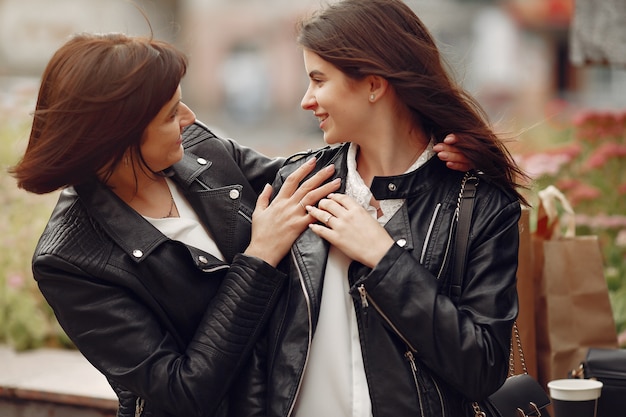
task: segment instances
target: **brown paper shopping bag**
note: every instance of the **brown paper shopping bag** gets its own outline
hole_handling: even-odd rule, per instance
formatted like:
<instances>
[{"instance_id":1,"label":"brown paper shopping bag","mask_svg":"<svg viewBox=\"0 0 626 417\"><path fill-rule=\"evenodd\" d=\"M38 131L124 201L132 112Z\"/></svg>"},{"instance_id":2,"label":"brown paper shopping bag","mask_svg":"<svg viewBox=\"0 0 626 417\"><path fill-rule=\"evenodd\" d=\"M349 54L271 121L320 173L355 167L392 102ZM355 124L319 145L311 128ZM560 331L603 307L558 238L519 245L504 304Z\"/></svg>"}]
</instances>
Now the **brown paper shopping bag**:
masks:
<instances>
[{"instance_id":1,"label":"brown paper shopping bag","mask_svg":"<svg viewBox=\"0 0 626 417\"><path fill-rule=\"evenodd\" d=\"M524 365L529 374L537 379L536 352L535 304L536 293L534 276L533 275L533 250L531 238L530 221L530 209L527 207L522 207L521 216L519 222L519 245L517 279L517 287L519 303L519 311L517 319L517 326L523 348L524 358L524 364L522 364L520 355L515 355L515 374L523 373ZM511 338L516 341L514 333Z\"/></svg>"},{"instance_id":2,"label":"brown paper shopping bag","mask_svg":"<svg viewBox=\"0 0 626 417\"><path fill-rule=\"evenodd\" d=\"M584 358L589 347L617 347L616 329L603 268L603 260L597 236L575 236L575 215L569 203L560 191L552 186L540 191L536 231L533 235L534 270L537 292L535 309L538 379L545 388L549 380L567 377L569 371L577 366ZM565 213L560 217L557 210L558 202Z\"/></svg>"}]
</instances>

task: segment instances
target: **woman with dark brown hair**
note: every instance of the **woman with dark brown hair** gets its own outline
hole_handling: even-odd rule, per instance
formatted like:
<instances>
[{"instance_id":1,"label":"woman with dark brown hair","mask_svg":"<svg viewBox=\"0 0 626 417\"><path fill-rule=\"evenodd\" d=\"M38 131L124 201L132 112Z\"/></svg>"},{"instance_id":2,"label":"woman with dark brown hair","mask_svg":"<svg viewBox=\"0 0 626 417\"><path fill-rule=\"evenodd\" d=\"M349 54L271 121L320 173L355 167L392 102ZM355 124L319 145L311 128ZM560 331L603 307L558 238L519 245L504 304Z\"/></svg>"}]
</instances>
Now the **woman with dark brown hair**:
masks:
<instances>
[{"instance_id":1,"label":"woman with dark brown hair","mask_svg":"<svg viewBox=\"0 0 626 417\"><path fill-rule=\"evenodd\" d=\"M267 339L253 359L242 382L237 415L283 417L345 416L356 417L399 416L458 417L472 414L471 403L492 394L507 377L511 330L518 312L516 280L520 202L524 200L516 188L524 176L486 120L477 103L448 77L432 36L414 12L400 0L345 0L333 3L300 24L298 37L310 82L302 101L303 109L314 112L327 143L334 146L315 153L318 168L332 163L342 180L341 190L306 208L317 220L292 246L288 293L280 299L268 328ZM477 184L469 233L467 262L462 276L454 276L455 247L460 191L467 180ZM450 170L434 155L437 146L449 132L455 132L457 145L480 172L463 173ZM283 189L287 175L305 162L301 159L288 162L279 173L274 187ZM456 281L461 283L458 293L451 288Z\"/></svg>"},{"instance_id":2,"label":"woman with dark brown hair","mask_svg":"<svg viewBox=\"0 0 626 417\"><path fill-rule=\"evenodd\" d=\"M61 195L33 256L33 275L64 330L81 352L107 378L119 398L118 416L228 416L227 392L257 338L280 293L286 275L276 268L296 238L314 218L304 211L303 204L313 204L338 187L338 180L321 185L333 172L332 167L322 170L297 187L315 165L313 159L292 176L270 204L271 182L283 160L268 158L229 140L219 138L196 120L193 112L183 103L180 82L188 67L186 57L171 45L154 39L113 34L74 36L54 54L43 75L28 146L21 161L11 171L21 188L39 194L62 189Z\"/></svg>"}]
</instances>

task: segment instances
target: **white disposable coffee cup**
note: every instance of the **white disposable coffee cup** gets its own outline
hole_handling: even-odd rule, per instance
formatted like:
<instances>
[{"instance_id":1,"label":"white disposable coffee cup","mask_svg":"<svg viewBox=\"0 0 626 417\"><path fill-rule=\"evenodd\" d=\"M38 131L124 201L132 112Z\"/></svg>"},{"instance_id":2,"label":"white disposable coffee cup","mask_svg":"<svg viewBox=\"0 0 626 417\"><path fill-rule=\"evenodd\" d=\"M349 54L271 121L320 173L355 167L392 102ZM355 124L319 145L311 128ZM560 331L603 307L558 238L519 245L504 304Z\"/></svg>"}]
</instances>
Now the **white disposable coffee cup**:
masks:
<instances>
[{"instance_id":1,"label":"white disposable coffee cup","mask_svg":"<svg viewBox=\"0 0 626 417\"><path fill-rule=\"evenodd\" d=\"M585 401L594 400L600 397L603 383L600 381L589 379L573 379L561 379L548 382L548 386L551 398L564 401Z\"/></svg>"},{"instance_id":2,"label":"white disposable coffee cup","mask_svg":"<svg viewBox=\"0 0 626 417\"><path fill-rule=\"evenodd\" d=\"M589 379L560 379L548 382L548 387L552 401L555 417L593 417L597 415L597 401L601 394L603 383L600 381Z\"/></svg>"}]
</instances>

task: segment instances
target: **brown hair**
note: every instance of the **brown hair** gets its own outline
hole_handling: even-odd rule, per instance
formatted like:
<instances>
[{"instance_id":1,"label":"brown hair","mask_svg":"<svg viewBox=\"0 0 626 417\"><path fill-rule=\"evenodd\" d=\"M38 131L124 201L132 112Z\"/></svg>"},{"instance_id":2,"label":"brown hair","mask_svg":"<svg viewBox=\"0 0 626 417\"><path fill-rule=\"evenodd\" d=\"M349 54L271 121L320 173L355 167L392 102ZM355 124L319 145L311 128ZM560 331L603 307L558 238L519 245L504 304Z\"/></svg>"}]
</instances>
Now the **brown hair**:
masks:
<instances>
[{"instance_id":1,"label":"brown hair","mask_svg":"<svg viewBox=\"0 0 626 417\"><path fill-rule=\"evenodd\" d=\"M171 99L187 69L187 57L171 44L148 37L133 37L117 33L102 34L77 34L61 47L52 57L43 74L28 145L22 160L9 170L16 178L19 187L31 192L41 194L81 183L100 174L106 181L115 166L130 149L130 156L141 158L139 147L143 131L164 105Z\"/></svg>"},{"instance_id":2,"label":"brown hair","mask_svg":"<svg viewBox=\"0 0 626 417\"><path fill-rule=\"evenodd\" d=\"M359 80L369 75L378 75L388 80L398 97L411 111L417 124L422 126L427 134L440 143L448 133L454 133L458 139L458 147L473 164L480 169L489 180L501 187L514 192L522 202L526 201L516 190L518 179L528 180L526 174L518 167L503 143L495 134L486 121L486 117L478 103L453 81L446 71L438 49L429 31L412 10L400 0L344 0L327 6L299 24L297 40L300 46L316 54L339 69L349 77Z\"/></svg>"}]
</instances>

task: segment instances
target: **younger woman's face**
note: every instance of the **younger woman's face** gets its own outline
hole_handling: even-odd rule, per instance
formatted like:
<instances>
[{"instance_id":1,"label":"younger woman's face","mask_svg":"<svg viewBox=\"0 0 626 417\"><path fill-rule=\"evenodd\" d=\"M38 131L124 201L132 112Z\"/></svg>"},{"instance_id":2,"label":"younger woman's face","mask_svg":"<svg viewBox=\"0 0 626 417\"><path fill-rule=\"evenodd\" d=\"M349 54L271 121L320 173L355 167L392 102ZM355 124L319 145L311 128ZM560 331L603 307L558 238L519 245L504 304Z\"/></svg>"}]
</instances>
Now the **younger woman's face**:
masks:
<instances>
[{"instance_id":1,"label":"younger woman's face","mask_svg":"<svg viewBox=\"0 0 626 417\"><path fill-rule=\"evenodd\" d=\"M148 125L143 133L142 142L140 147L143 158L151 170L157 172L166 169L182 159L183 155L182 138L183 129L191 124L195 121L196 117L192 110L181 101L182 95L180 85L170 100L164 105L156 116Z\"/></svg>"},{"instance_id":2,"label":"younger woman's face","mask_svg":"<svg viewBox=\"0 0 626 417\"><path fill-rule=\"evenodd\" d=\"M327 144L335 144L349 141L358 143L358 139L368 132L370 124L374 122L370 117L371 107L369 101L369 85L367 81L357 81L346 76L341 70L311 51L304 49L303 54L305 67L309 77L309 85L301 102L303 110L312 110L319 121L319 127L324 133L324 139Z\"/></svg>"}]
</instances>

